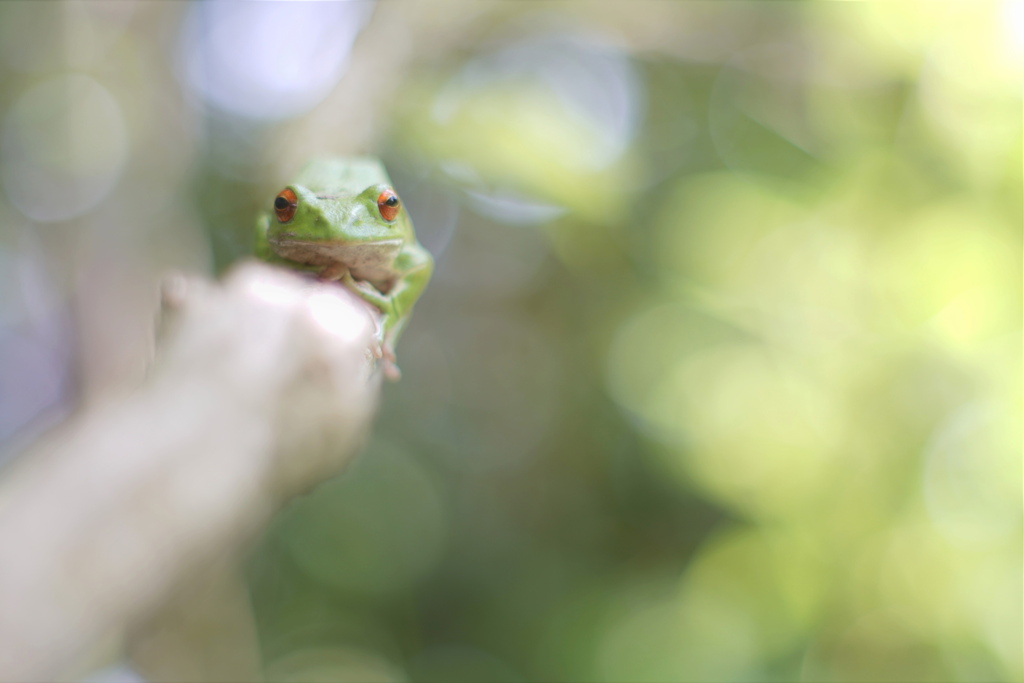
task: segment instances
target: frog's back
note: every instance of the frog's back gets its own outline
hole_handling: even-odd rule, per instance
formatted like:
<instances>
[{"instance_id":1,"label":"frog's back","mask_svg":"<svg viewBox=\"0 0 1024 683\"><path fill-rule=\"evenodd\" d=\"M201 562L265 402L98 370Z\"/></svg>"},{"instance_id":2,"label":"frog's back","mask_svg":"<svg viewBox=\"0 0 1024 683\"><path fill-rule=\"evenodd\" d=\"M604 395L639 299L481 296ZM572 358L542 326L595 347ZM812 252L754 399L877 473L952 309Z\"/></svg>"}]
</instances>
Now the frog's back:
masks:
<instances>
[{"instance_id":1,"label":"frog's back","mask_svg":"<svg viewBox=\"0 0 1024 683\"><path fill-rule=\"evenodd\" d=\"M381 183L390 185L391 182L381 162L373 157L339 157L314 160L307 164L296 179L296 184L306 187L316 192L344 192L359 193L371 185Z\"/></svg>"}]
</instances>

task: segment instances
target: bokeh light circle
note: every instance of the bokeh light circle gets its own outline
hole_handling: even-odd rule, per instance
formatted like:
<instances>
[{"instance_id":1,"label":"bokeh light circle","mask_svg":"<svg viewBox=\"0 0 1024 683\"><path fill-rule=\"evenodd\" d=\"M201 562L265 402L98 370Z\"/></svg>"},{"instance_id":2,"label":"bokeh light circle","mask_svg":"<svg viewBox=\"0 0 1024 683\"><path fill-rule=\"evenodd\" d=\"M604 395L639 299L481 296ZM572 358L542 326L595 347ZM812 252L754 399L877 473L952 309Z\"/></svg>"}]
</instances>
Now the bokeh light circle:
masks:
<instances>
[{"instance_id":1,"label":"bokeh light circle","mask_svg":"<svg viewBox=\"0 0 1024 683\"><path fill-rule=\"evenodd\" d=\"M193 4L185 21L181 39L181 73L183 80L207 102L230 113L256 119L288 118L307 110L319 102L337 82L346 68L353 42L373 11L373 2L240 2L212 1Z\"/></svg>"},{"instance_id":2,"label":"bokeh light circle","mask_svg":"<svg viewBox=\"0 0 1024 683\"><path fill-rule=\"evenodd\" d=\"M67 74L38 84L19 98L7 113L0 136L0 182L9 201L31 219L42 222L54 222L70 219L86 213L107 198L118 182L126 161L129 148L127 132L121 106L104 86L84 74Z\"/></svg>"}]
</instances>

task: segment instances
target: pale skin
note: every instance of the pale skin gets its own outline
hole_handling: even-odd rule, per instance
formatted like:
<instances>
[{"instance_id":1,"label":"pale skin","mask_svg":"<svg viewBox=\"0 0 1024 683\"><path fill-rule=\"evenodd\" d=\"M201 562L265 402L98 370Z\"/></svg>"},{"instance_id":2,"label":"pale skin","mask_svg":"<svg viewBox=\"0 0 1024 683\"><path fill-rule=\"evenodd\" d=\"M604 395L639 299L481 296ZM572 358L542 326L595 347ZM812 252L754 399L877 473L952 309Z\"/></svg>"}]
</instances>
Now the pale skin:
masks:
<instances>
[{"instance_id":1,"label":"pale skin","mask_svg":"<svg viewBox=\"0 0 1024 683\"><path fill-rule=\"evenodd\" d=\"M378 356L382 357L384 374L391 380L400 377L393 352L399 336L432 273L433 258L417 241L408 212L394 191L382 164L374 158L344 158L313 161L306 166L296 179L275 197L272 209L258 217L256 229L256 255L265 260L316 273L319 280L339 282L381 313Z\"/></svg>"}]
</instances>

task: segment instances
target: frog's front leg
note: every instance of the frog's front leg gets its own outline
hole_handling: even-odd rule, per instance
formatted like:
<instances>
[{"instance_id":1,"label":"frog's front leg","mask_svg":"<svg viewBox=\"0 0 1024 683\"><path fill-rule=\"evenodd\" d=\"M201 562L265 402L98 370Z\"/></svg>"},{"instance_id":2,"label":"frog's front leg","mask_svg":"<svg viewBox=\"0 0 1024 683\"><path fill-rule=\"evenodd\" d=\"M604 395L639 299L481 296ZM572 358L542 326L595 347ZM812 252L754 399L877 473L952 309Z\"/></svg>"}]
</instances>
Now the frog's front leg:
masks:
<instances>
[{"instance_id":1,"label":"frog's front leg","mask_svg":"<svg viewBox=\"0 0 1024 683\"><path fill-rule=\"evenodd\" d=\"M369 283L364 281L357 281L352 277L350 272L346 270L339 279L347 288L368 303L372 305L382 313L382 333L391 327L395 314L393 298L382 293Z\"/></svg>"},{"instance_id":2,"label":"frog's front leg","mask_svg":"<svg viewBox=\"0 0 1024 683\"><path fill-rule=\"evenodd\" d=\"M385 328L390 327L390 319L394 314L393 298L383 294L368 282L355 280L352 276L348 267L343 264L332 264L321 269L318 274L318 280L325 282L338 281L359 297L379 310L384 317L386 323L381 326Z\"/></svg>"},{"instance_id":3,"label":"frog's front leg","mask_svg":"<svg viewBox=\"0 0 1024 683\"><path fill-rule=\"evenodd\" d=\"M370 304L380 312L376 337L376 346L373 350L374 357L383 360L385 374L389 379L396 380L400 377L397 366L393 346L389 341L389 331L393 329L397 315L394 298L381 292L368 282L355 280L346 267L328 266L321 271L319 278L323 281L337 281L364 301Z\"/></svg>"},{"instance_id":4,"label":"frog's front leg","mask_svg":"<svg viewBox=\"0 0 1024 683\"><path fill-rule=\"evenodd\" d=\"M392 332L396 327L394 323L398 318L394 297L383 294L368 282L355 280L347 270L339 280L351 291L365 301L371 304L381 312L377 337L378 346L374 351L374 356L380 359L384 375L391 381L396 381L402 377L396 361L392 340Z\"/></svg>"}]
</instances>

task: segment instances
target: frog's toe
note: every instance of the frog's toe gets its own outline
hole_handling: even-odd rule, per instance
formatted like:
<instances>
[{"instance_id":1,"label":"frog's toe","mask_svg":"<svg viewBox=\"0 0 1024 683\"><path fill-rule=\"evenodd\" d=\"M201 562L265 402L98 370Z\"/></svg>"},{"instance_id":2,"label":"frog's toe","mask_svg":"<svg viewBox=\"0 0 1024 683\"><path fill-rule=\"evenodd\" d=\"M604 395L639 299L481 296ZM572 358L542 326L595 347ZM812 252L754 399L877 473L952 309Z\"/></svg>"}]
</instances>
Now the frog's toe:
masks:
<instances>
[{"instance_id":1,"label":"frog's toe","mask_svg":"<svg viewBox=\"0 0 1024 683\"><path fill-rule=\"evenodd\" d=\"M384 359L382 362L382 370L386 379L390 381L395 382L401 379L401 369L392 360Z\"/></svg>"}]
</instances>

